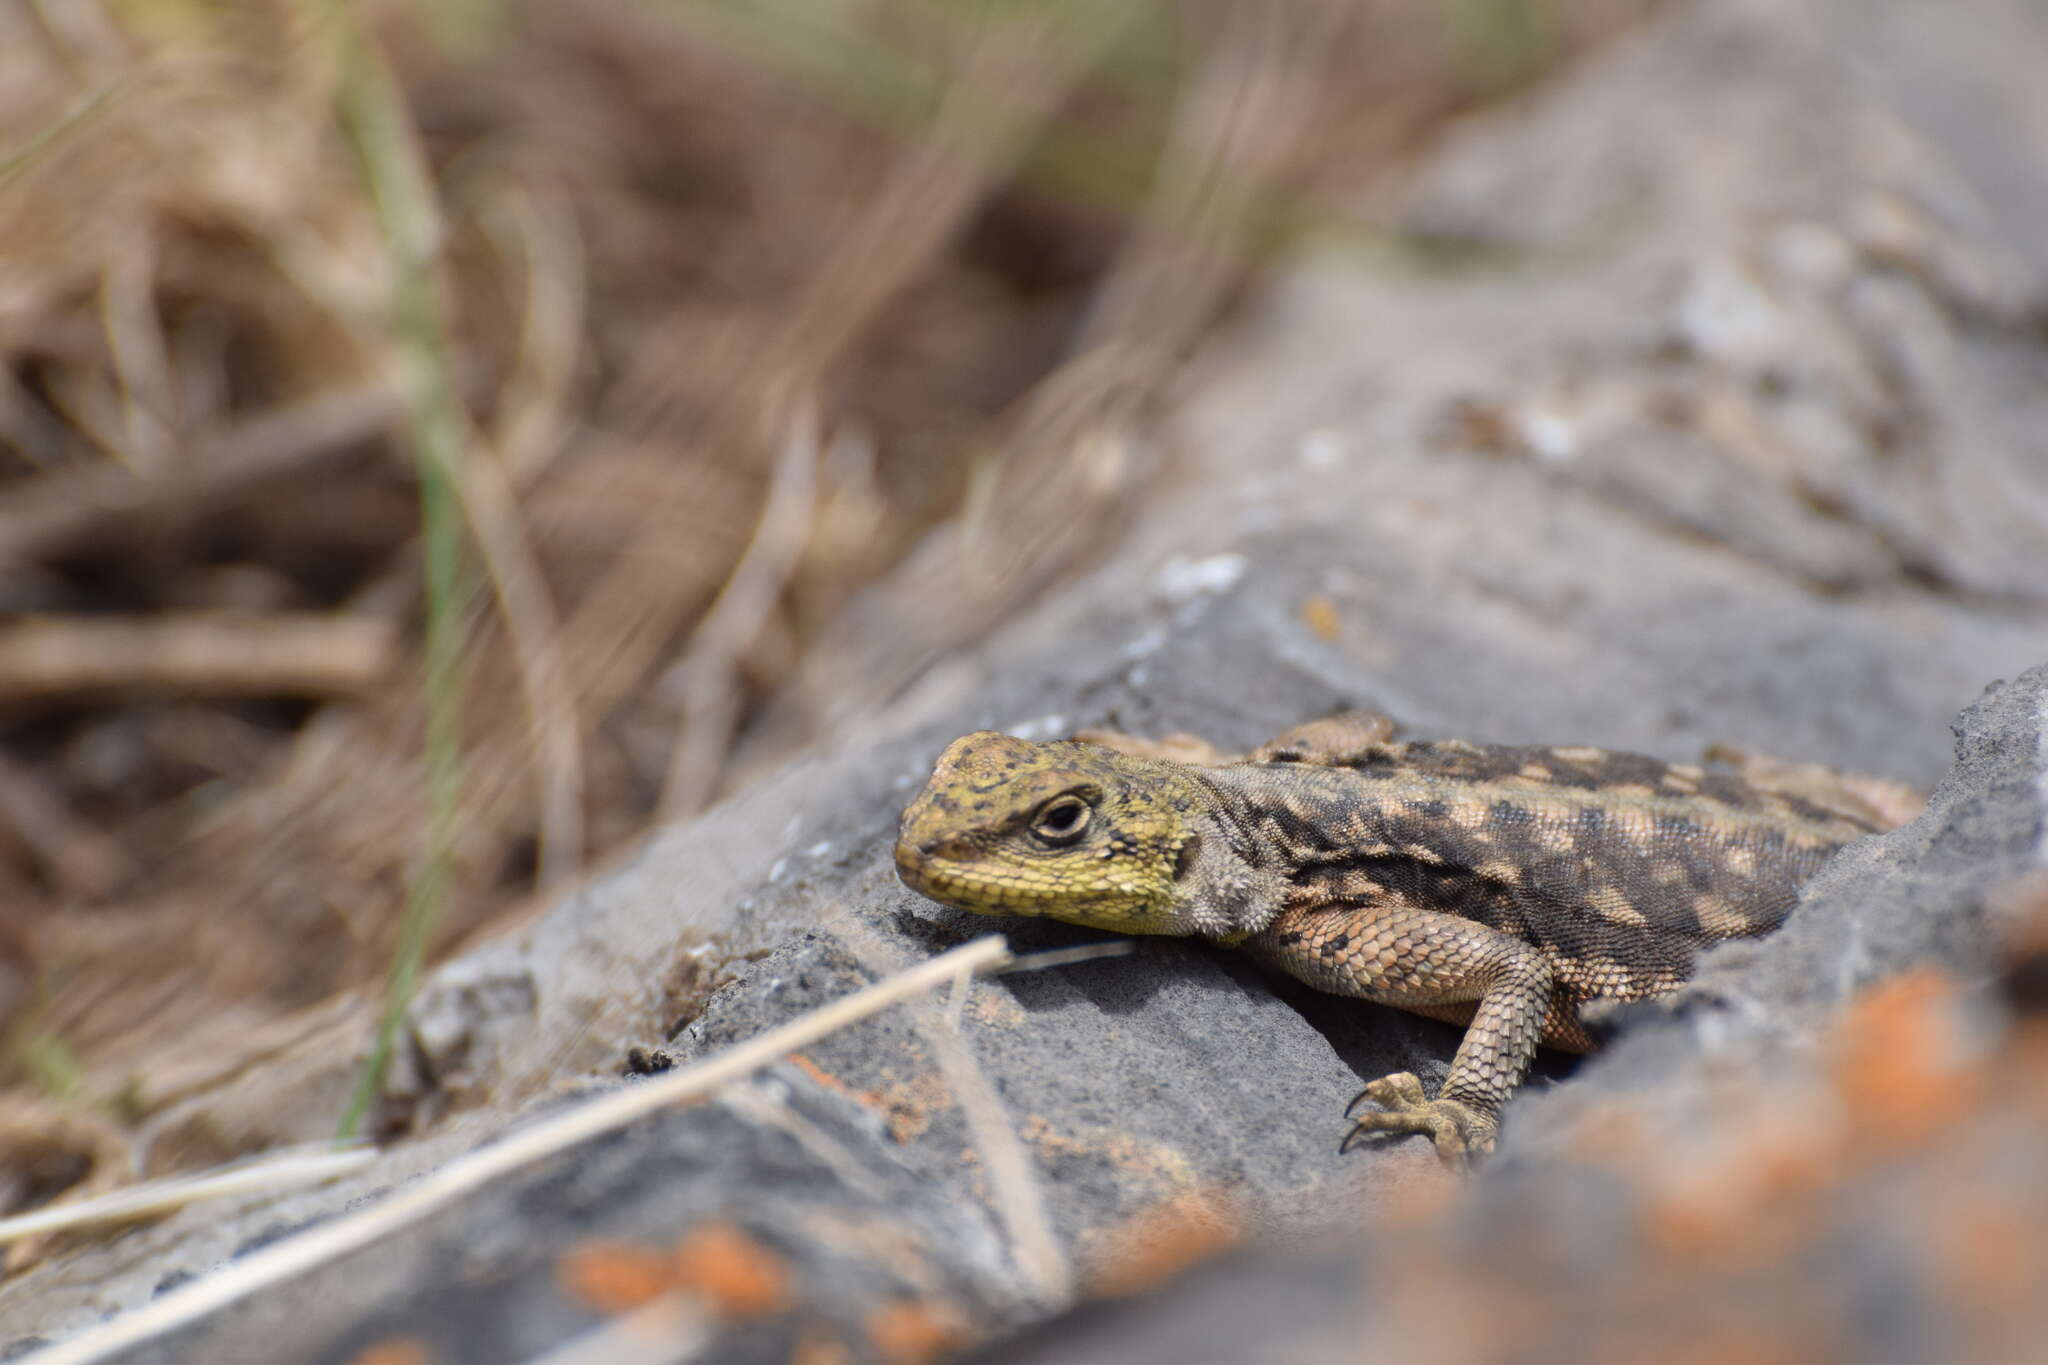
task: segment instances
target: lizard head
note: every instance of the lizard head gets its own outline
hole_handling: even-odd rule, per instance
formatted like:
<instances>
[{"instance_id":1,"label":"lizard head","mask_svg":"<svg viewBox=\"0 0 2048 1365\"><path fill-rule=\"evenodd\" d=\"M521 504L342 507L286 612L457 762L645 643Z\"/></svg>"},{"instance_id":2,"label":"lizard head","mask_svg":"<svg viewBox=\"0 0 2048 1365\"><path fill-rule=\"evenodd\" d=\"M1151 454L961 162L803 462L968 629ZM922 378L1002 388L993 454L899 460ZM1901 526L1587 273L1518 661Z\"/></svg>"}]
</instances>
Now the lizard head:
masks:
<instances>
[{"instance_id":1,"label":"lizard head","mask_svg":"<svg viewBox=\"0 0 2048 1365\"><path fill-rule=\"evenodd\" d=\"M1198 786L1177 764L1127 756L1078 740L1032 743L988 730L957 739L943 752L925 789L904 811L894 860L903 883L935 901L980 914L1043 917L1125 933L1181 934L1195 930L1181 921L1182 874L1200 841L1189 817L1199 808Z\"/></svg>"}]
</instances>

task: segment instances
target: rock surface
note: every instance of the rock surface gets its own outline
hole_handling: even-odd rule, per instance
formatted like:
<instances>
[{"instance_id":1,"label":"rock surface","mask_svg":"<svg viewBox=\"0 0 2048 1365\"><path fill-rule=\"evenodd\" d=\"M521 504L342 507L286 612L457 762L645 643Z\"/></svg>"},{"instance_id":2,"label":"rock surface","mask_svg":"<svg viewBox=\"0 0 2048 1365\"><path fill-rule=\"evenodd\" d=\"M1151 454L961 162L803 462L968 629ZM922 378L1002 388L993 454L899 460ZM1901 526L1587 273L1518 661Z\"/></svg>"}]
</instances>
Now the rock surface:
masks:
<instances>
[{"instance_id":1,"label":"rock surface","mask_svg":"<svg viewBox=\"0 0 2048 1365\"><path fill-rule=\"evenodd\" d=\"M1301 1305L1366 1275L1376 1336L1425 1358L1485 1358L1498 1341L1448 1332L1509 1292L1538 1292L1567 1354L1604 1303L1627 1325L1664 1302L1722 1302L1706 1270L1631 1252L1646 1225L1700 1257L1760 1251L1714 1230L1778 1227L1740 1172L1832 1158L1845 1176L1784 1186L1786 1201L1870 1252L1825 1263L1842 1295L1886 1295L1881 1236L1863 1237L1849 1198L1905 1172L1869 1210L1879 1234L1941 1200L1947 1172L1926 1134L1884 1137L1884 1074L1870 1115L1813 1037L1850 1049L1909 1014L1933 1034L1994 996L1964 988L1994 972L1993 891L2043 859L2043 675L2048 633L2048 371L2039 266L2008 250L1960 170L1856 85L1787 8L1692 4L1510 114L1473 123L1395 206L1406 227L1464 241L1482 263L1446 274L1329 253L1307 262L1193 379L1170 431L1183 474L1104 561L850 736L665 838L531 927L443 969L418 1008L420 1114L458 1117L351 1183L230 1211L196 1210L0 1285L0 1341L69 1335L303 1223L333 1217L618 1071L634 1044L693 1060L989 927L904 892L887 865L894 818L945 741L969 729L1187 731L1236 747L1344 705L1388 711L1412 734L1600 744L1685 759L1716 742L1931 784L1950 763L1946 721L1997 676L2019 677L1969 713L1960 757L1926 818L1837 860L1777 941L1719 953L1677 1002L1620 1019L1615 1049L1511 1110L1503 1159L1446 1217L1418 1224L1415 1202L1448 1193L1420 1142L1337 1151L1340 1109L1363 1078L1406 1067L1437 1079L1457 1031L1274 983L1228 956L1182 945L974 984L959 1006L910 1005L840 1033L729 1093L532 1165L363 1250L119 1358L350 1361L371 1345L415 1338L435 1361L518 1359L602 1327L611 1298L583 1270L647 1265L713 1219L736 1225L801 1307L734 1317L710 1351L717 1360L783 1360L807 1342L898 1360L1034 1322L1076 1281L1099 1288L1167 1242L1367 1226L1407 1262L1309 1254L1299 1277L1241 1262L1261 1288L1234 1325L1329 1330ZM1954 1101L1952 1111L2037 1198L2039 1119ZM1873 1018L1838 1013L1858 990L1931 962L1954 977ZM316 1089L351 1059L328 1053L271 1083ZM867 605L881 620L945 586L910 581ZM1688 1173L1727 1177L1732 1200L1686 1203ZM1953 1341L1926 1315L1892 1355ZM1025 926L1020 947L1077 942L1083 932ZM1771 1148L1773 1125L1833 1141ZM1955 1072L1933 1048L1929 1085Z\"/></svg>"},{"instance_id":2,"label":"rock surface","mask_svg":"<svg viewBox=\"0 0 2048 1365\"><path fill-rule=\"evenodd\" d=\"M2048 1214L2048 678L2047 665L1992 688L1957 723L1957 760L1919 821L1849 849L1814 881L1786 927L1769 943L1719 948L1677 997L1642 1009L1622 1040L1561 1085L1514 1105L1502 1160L1437 1216L1304 1250L1251 1250L1217 1261L1144 1298L1093 1303L977 1358L994 1365L1164 1364L1192 1359L1353 1360L1365 1339L1390 1359L1630 1361L1669 1357L1681 1341L1705 1357L1916 1362L2027 1359L2048 1329L2048 1264L2037 1235Z\"/></svg>"}]
</instances>

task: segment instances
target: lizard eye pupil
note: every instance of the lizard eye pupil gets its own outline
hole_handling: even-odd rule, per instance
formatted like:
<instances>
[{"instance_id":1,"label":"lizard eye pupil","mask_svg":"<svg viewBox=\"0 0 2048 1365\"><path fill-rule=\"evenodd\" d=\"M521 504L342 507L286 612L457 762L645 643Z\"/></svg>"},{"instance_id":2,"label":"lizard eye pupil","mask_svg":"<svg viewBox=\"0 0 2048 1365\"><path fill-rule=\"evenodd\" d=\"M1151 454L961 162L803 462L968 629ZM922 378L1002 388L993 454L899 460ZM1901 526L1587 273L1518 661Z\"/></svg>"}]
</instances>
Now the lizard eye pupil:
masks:
<instances>
[{"instance_id":1,"label":"lizard eye pupil","mask_svg":"<svg viewBox=\"0 0 2048 1365\"><path fill-rule=\"evenodd\" d=\"M1078 838L1087 826L1091 812L1088 804L1077 797L1065 796L1048 803L1039 813L1032 826L1033 833L1046 842L1057 844L1069 843Z\"/></svg>"}]
</instances>

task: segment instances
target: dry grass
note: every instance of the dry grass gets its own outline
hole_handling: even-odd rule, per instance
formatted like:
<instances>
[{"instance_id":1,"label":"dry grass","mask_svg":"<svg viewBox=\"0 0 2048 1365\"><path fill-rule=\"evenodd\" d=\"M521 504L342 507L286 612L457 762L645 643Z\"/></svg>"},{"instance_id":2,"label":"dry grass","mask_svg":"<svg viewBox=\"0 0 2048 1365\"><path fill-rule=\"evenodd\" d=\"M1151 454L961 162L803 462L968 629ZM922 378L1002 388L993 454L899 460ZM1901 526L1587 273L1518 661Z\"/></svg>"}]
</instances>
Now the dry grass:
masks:
<instances>
[{"instance_id":1,"label":"dry grass","mask_svg":"<svg viewBox=\"0 0 2048 1365\"><path fill-rule=\"evenodd\" d=\"M729 787L736 739L769 756L858 718L908 676L1089 556L1161 469L1142 441L1147 416L1185 355L1333 194L1354 195L1460 110L1633 18L1648 0L1458 3L874 3L514 3L369 11L432 177L439 229L402 245L438 272L461 408L455 481L471 564L460 597L464 780L435 952L503 919L636 835L657 812L688 813ZM426 847L420 507L404 383L418 362L391 314L394 253L345 133L335 11L313 2L0 4L0 1022L0 1084L62 1094L123 1119L132 1077L225 1007L285 1012L383 975ZM893 565L890 589L846 608Z\"/></svg>"}]
</instances>

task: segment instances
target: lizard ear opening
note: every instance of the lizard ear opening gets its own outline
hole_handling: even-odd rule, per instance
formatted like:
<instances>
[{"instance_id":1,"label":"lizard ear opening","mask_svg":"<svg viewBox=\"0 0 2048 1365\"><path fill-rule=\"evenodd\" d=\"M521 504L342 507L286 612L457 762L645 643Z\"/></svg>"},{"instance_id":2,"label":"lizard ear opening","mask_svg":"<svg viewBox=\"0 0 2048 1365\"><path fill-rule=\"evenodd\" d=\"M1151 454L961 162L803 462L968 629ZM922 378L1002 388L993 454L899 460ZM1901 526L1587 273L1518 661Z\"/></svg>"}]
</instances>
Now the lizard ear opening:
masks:
<instances>
[{"instance_id":1,"label":"lizard ear opening","mask_svg":"<svg viewBox=\"0 0 2048 1365\"><path fill-rule=\"evenodd\" d=\"M1192 871L1200 853L1202 840L1200 835L1192 834L1185 838L1176 853L1174 872L1175 881L1185 880Z\"/></svg>"}]
</instances>

